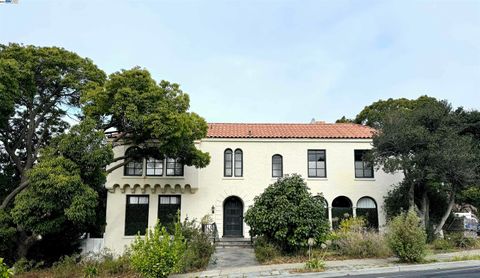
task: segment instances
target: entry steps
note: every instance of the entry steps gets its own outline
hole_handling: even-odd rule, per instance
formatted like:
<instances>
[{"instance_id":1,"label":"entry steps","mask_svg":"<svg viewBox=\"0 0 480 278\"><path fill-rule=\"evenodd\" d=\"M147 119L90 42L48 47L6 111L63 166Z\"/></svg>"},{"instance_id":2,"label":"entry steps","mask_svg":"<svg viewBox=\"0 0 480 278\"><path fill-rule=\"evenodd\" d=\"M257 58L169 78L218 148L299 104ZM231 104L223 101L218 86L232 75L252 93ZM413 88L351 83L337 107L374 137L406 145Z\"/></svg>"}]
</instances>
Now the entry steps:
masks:
<instances>
[{"instance_id":1,"label":"entry steps","mask_svg":"<svg viewBox=\"0 0 480 278\"><path fill-rule=\"evenodd\" d=\"M218 239L216 242L217 247L243 247L247 248L252 247L252 243L250 238L236 238L228 237L225 237Z\"/></svg>"}]
</instances>

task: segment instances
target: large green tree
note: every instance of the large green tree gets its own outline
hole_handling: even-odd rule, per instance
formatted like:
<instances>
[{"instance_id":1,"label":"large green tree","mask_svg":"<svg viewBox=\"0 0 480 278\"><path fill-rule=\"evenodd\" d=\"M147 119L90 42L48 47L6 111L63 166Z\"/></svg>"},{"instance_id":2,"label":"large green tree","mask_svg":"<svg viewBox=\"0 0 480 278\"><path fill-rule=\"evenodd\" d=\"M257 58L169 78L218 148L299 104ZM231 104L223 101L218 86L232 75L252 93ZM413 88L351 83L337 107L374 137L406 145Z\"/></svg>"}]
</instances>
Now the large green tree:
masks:
<instances>
[{"instance_id":1,"label":"large green tree","mask_svg":"<svg viewBox=\"0 0 480 278\"><path fill-rule=\"evenodd\" d=\"M456 195L465 188L474 184L477 176L479 150L475 148L474 138L470 135L464 133L465 127L464 121L457 111L453 111L450 105L445 101L440 101L425 97L411 109L403 109L393 110L383 116L380 121L382 127L373 138L373 156L377 165L381 166L388 172L401 171L404 175L403 185L408 189L409 208L418 208L423 222L426 227L430 224L430 196L436 191L441 191L448 195L448 205L439 220L434 223L436 227L434 233L439 233L452 209L456 199ZM420 205L416 207L415 202L415 192L421 192Z\"/></svg>"},{"instance_id":2,"label":"large green tree","mask_svg":"<svg viewBox=\"0 0 480 278\"><path fill-rule=\"evenodd\" d=\"M114 73L108 77L89 60L61 48L27 46L11 44L0 46L0 181L2 201L0 208L0 249L9 250L13 240L18 257L25 257L31 247L35 247L41 256L47 253L38 246L63 242L76 242L80 234L87 231L89 226L98 226L102 212L98 205L104 203L105 191L103 185L107 174L130 161L133 157L121 157L113 160L112 148L124 144L137 146L137 155L178 157L187 165L203 167L209 163L209 155L196 149L193 142L206 136L207 125L203 118L189 111L189 96L180 90L179 85L165 81L157 83L145 69L135 68ZM71 128L67 122L68 117L75 117L81 120L80 124ZM105 134L108 130L112 136L107 140ZM114 162L120 162L108 168Z\"/></svg>"},{"instance_id":3,"label":"large green tree","mask_svg":"<svg viewBox=\"0 0 480 278\"><path fill-rule=\"evenodd\" d=\"M52 137L64 132L68 125L65 118L67 111L73 107L78 107L80 96L86 89L95 84L103 84L106 75L95 66L91 60L81 57L76 54L58 47L40 47L11 44L9 45L0 45L0 98L1 102L0 115L0 152L2 156L6 156L16 170L15 176L19 179L14 188L4 198L0 208L5 209L15 196L28 186L27 171L31 169L37 160L40 149L48 145Z\"/></svg>"}]
</instances>

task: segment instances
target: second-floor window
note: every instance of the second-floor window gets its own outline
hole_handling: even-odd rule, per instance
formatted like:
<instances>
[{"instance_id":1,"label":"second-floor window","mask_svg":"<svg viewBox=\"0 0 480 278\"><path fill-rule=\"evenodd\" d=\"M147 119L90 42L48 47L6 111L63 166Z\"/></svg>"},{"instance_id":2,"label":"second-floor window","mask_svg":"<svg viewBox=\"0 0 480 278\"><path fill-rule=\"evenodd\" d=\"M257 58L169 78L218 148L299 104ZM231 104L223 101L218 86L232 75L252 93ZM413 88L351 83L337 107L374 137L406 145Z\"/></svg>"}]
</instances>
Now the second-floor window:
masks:
<instances>
[{"instance_id":1,"label":"second-floor window","mask_svg":"<svg viewBox=\"0 0 480 278\"><path fill-rule=\"evenodd\" d=\"M166 160L166 175L169 176L183 176L183 165L180 161L180 159L168 158Z\"/></svg>"},{"instance_id":2,"label":"second-floor window","mask_svg":"<svg viewBox=\"0 0 480 278\"><path fill-rule=\"evenodd\" d=\"M283 175L283 159L281 155L277 154L272 156L272 177L282 177Z\"/></svg>"},{"instance_id":3,"label":"second-floor window","mask_svg":"<svg viewBox=\"0 0 480 278\"><path fill-rule=\"evenodd\" d=\"M326 176L326 154L325 150L308 150L308 177L321 178L325 178Z\"/></svg>"},{"instance_id":4,"label":"second-floor window","mask_svg":"<svg viewBox=\"0 0 480 278\"><path fill-rule=\"evenodd\" d=\"M163 159L157 159L150 157L148 157L146 163L146 175L149 176L162 176L163 174L163 168L164 164L163 163Z\"/></svg>"},{"instance_id":5,"label":"second-floor window","mask_svg":"<svg viewBox=\"0 0 480 278\"><path fill-rule=\"evenodd\" d=\"M227 177L232 177L233 173L232 164L233 166L233 153L231 149L226 149L224 152L224 176Z\"/></svg>"},{"instance_id":6,"label":"second-floor window","mask_svg":"<svg viewBox=\"0 0 480 278\"><path fill-rule=\"evenodd\" d=\"M126 164L124 166L124 175L127 176L142 176L143 172L143 158L141 157L137 157L132 160ZM132 148L127 149L125 153L126 157L135 157L135 148L130 147Z\"/></svg>"},{"instance_id":7,"label":"second-floor window","mask_svg":"<svg viewBox=\"0 0 480 278\"><path fill-rule=\"evenodd\" d=\"M236 149L234 153L234 173L235 177L242 177L243 175L243 153L241 149Z\"/></svg>"},{"instance_id":8,"label":"second-floor window","mask_svg":"<svg viewBox=\"0 0 480 278\"><path fill-rule=\"evenodd\" d=\"M373 178L374 176L373 171L373 167L372 163L368 161L365 157L369 150L356 150L354 151L355 167L355 177L358 178Z\"/></svg>"}]
</instances>

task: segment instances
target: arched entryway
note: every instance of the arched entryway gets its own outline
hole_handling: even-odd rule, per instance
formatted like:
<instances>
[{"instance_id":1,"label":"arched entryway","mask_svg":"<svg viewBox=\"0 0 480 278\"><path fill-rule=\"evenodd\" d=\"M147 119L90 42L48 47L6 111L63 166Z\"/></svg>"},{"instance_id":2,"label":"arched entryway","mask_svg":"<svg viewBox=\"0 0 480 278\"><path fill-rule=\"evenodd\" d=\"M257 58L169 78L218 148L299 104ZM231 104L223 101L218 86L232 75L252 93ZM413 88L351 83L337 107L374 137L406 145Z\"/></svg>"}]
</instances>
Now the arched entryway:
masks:
<instances>
[{"instance_id":1,"label":"arched entryway","mask_svg":"<svg viewBox=\"0 0 480 278\"><path fill-rule=\"evenodd\" d=\"M338 228L340 223L342 220L353 216L352 202L351 201L348 197L343 196L339 196L332 201L332 225L334 229Z\"/></svg>"},{"instance_id":2,"label":"arched entryway","mask_svg":"<svg viewBox=\"0 0 480 278\"><path fill-rule=\"evenodd\" d=\"M374 229L378 229L378 214L377 205L374 199L366 196L359 199L357 203L356 213L357 217L362 217L365 219L367 227Z\"/></svg>"},{"instance_id":3,"label":"arched entryway","mask_svg":"<svg viewBox=\"0 0 480 278\"><path fill-rule=\"evenodd\" d=\"M224 202L223 209L223 237L243 237L243 203L241 199L235 196L231 196L226 198Z\"/></svg>"}]
</instances>

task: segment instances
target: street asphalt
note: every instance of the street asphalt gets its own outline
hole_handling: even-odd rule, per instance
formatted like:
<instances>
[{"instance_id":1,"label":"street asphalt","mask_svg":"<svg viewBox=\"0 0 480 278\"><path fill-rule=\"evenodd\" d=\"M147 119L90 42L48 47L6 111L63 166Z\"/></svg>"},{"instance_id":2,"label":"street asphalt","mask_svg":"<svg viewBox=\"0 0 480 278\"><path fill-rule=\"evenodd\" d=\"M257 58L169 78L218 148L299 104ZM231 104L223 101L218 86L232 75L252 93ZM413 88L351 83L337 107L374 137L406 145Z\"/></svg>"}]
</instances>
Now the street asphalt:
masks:
<instances>
[{"instance_id":1,"label":"street asphalt","mask_svg":"<svg viewBox=\"0 0 480 278\"><path fill-rule=\"evenodd\" d=\"M386 277L384 278L391 277L389 278L398 277L433 277L437 278L448 277L457 277L474 278L480 277L480 266L475 266L471 267L464 267L458 268L437 270L415 271L407 271L392 273L375 274L359 275L347 276L354 278L381 278ZM345 276L337 276L340 277L347 277Z\"/></svg>"}]
</instances>

